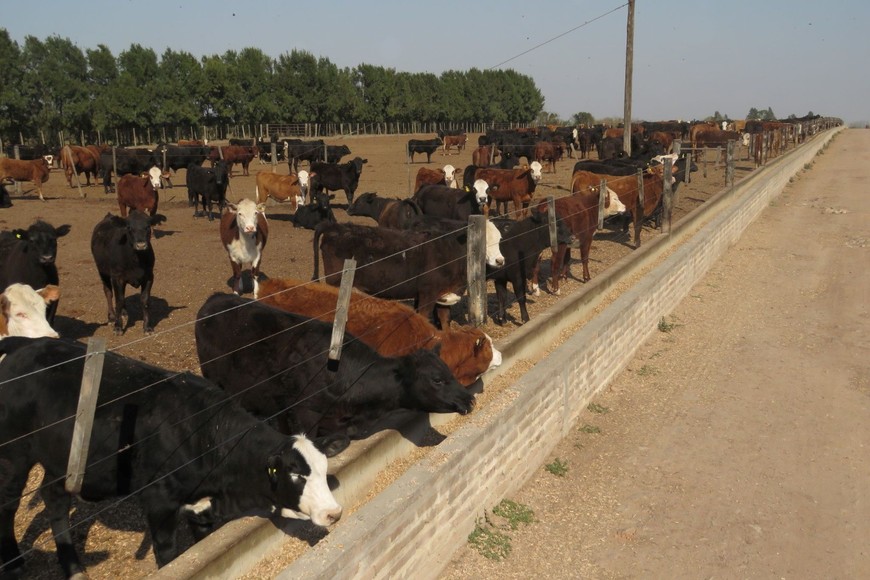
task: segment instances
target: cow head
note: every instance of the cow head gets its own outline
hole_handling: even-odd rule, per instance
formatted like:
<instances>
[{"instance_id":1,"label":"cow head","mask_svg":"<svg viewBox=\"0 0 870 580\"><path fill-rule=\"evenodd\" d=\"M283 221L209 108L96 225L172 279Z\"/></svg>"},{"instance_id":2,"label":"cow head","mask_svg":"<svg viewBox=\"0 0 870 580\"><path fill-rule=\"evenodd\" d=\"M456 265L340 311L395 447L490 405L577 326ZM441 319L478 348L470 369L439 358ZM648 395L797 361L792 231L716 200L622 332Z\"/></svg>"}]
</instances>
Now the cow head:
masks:
<instances>
[{"instance_id":1,"label":"cow head","mask_svg":"<svg viewBox=\"0 0 870 580\"><path fill-rule=\"evenodd\" d=\"M485 257L487 265L493 267L500 267L504 265L505 259L500 250L501 232L492 221L486 220L485 232L486 240L486 248Z\"/></svg>"},{"instance_id":2,"label":"cow head","mask_svg":"<svg viewBox=\"0 0 870 580\"><path fill-rule=\"evenodd\" d=\"M474 405L474 395L468 392L455 378L446 364L439 356L441 350L440 345L433 350L421 349L399 358L396 371L397 379L402 386L400 405L404 408L418 411L444 413L456 412L462 414L470 413Z\"/></svg>"},{"instance_id":3,"label":"cow head","mask_svg":"<svg viewBox=\"0 0 870 580\"><path fill-rule=\"evenodd\" d=\"M346 211L348 216L367 216L377 220L380 208L378 206L379 199L376 192L366 192L359 196L349 206Z\"/></svg>"},{"instance_id":4,"label":"cow head","mask_svg":"<svg viewBox=\"0 0 870 580\"><path fill-rule=\"evenodd\" d=\"M168 171L164 171L156 165L149 169L146 175L150 182L152 186L155 190L161 188L163 179L169 179L170 175Z\"/></svg>"},{"instance_id":5,"label":"cow head","mask_svg":"<svg viewBox=\"0 0 870 580\"><path fill-rule=\"evenodd\" d=\"M471 191L474 195L476 202L480 208L486 207L489 201L489 186L485 180L481 179L476 179L473 184L473 187Z\"/></svg>"},{"instance_id":6,"label":"cow head","mask_svg":"<svg viewBox=\"0 0 870 580\"><path fill-rule=\"evenodd\" d=\"M147 251L150 247L150 242L152 231L152 227L164 222L167 217L161 214L156 214L152 216L139 210L134 209L128 215L126 219L126 228L129 242L135 251Z\"/></svg>"},{"instance_id":7,"label":"cow head","mask_svg":"<svg viewBox=\"0 0 870 580\"><path fill-rule=\"evenodd\" d=\"M31 338L47 337L58 338L57 332L51 327L46 319L46 311L48 303L59 300L60 290L57 286L49 285L38 291L33 290L30 286L25 284L16 283L8 286L0 296L0 337L9 336L21 336Z\"/></svg>"},{"instance_id":8,"label":"cow head","mask_svg":"<svg viewBox=\"0 0 870 580\"><path fill-rule=\"evenodd\" d=\"M445 176L445 183L449 186L455 188L457 187L456 174L456 168L450 164L446 164L443 169Z\"/></svg>"},{"instance_id":9,"label":"cow head","mask_svg":"<svg viewBox=\"0 0 870 580\"><path fill-rule=\"evenodd\" d=\"M215 183L218 185L223 185L228 183L229 179L229 173L228 168L226 162L222 160L218 160L213 162L212 170L213 170L215 177Z\"/></svg>"},{"instance_id":10,"label":"cow head","mask_svg":"<svg viewBox=\"0 0 870 580\"><path fill-rule=\"evenodd\" d=\"M37 219L27 230L21 229L12 230L15 237L23 241L28 243L27 251L33 252L40 264L53 264L56 258L57 248L57 238L62 237L69 233L71 226L65 225L55 228L43 220Z\"/></svg>"},{"instance_id":11,"label":"cow head","mask_svg":"<svg viewBox=\"0 0 870 580\"><path fill-rule=\"evenodd\" d=\"M605 217L616 215L626 211L626 206L621 201L615 191L607 187L607 192L605 198L605 202L604 213Z\"/></svg>"},{"instance_id":12,"label":"cow head","mask_svg":"<svg viewBox=\"0 0 870 580\"><path fill-rule=\"evenodd\" d=\"M327 477L327 459L323 452L316 447L314 443L303 435L297 435L291 448L286 448L282 453L269 456L266 461L265 469L276 503L275 507L282 517L296 519L309 520L315 525L326 527L338 521L342 514L342 508L337 502L328 486Z\"/></svg>"},{"instance_id":13,"label":"cow head","mask_svg":"<svg viewBox=\"0 0 870 580\"><path fill-rule=\"evenodd\" d=\"M228 203L227 205L231 212L236 213L236 221L240 234L245 234L251 236L255 236L257 232L257 214L263 214L265 217L265 203L259 204L250 199L244 199L235 204Z\"/></svg>"},{"instance_id":14,"label":"cow head","mask_svg":"<svg viewBox=\"0 0 870 580\"><path fill-rule=\"evenodd\" d=\"M533 161L529 167L531 171L531 177L535 183L539 182L542 176L542 164L537 161Z\"/></svg>"},{"instance_id":15,"label":"cow head","mask_svg":"<svg viewBox=\"0 0 870 580\"><path fill-rule=\"evenodd\" d=\"M358 177L361 173L364 165L369 160L358 157L356 157L350 162L354 168L356 174Z\"/></svg>"},{"instance_id":16,"label":"cow head","mask_svg":"<svg viewBox=\"0 0 870 580\"><path fill-rule=\"evenodd\" d=\"M297 198L297 206L303 204L308 195L309 188L310 182L310 177L308 171L302 170L298 172L297 177L300 190L300 194Z\"/></svg>"}]
</instances>

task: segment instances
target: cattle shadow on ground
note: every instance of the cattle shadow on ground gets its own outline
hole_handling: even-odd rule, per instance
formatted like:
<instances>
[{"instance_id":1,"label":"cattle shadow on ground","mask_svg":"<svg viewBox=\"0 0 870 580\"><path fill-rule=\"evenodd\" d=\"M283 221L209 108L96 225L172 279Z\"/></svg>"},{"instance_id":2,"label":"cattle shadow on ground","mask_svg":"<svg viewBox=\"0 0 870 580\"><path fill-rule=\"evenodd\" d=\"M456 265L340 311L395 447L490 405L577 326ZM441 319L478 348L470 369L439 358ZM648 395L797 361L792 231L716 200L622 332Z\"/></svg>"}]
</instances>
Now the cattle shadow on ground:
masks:
<instances>
[{"instance_id":1,"label":"cattle shadow on ground","mask_svg":"<svg viewBox=\"0 0 870 580\"><path fill-rule=\"evenodd\" d=\"M167 230L152 228L152 231L155 239L160 239L160 238L172 236L182 232L178 230Z\"/></svg>"},{"instance_id":2,"label":"cattle shadow on ground","mask_svg":"<svg viewBox=\"0 0 870 580\"><path fill-rule=\"evenodd\" d=\"M79 340L84 338L93 336L97 329L103 325L102 323L88 322L58 315L53 326L60 336L75 340Z\"/></svg>"},{"instance_id":3,"label":"cattle shadow on ground","mask_svg":"<svg viewBox=\"0 0 870 580\"><path fill-rule=\"evenodd\" d=\"M142 327L143 317L140 294L137 293L125 296L123 309L126 311L126 320L123 328L125 332L137 329L141 331ZM150 296L149 315L149 322L156 331L160 322L168 318L172 311L188 308L185 306L170 306L167 301L158 297ZM111 325L108 321L106 324Z\"/></svg>"}]
</instances>

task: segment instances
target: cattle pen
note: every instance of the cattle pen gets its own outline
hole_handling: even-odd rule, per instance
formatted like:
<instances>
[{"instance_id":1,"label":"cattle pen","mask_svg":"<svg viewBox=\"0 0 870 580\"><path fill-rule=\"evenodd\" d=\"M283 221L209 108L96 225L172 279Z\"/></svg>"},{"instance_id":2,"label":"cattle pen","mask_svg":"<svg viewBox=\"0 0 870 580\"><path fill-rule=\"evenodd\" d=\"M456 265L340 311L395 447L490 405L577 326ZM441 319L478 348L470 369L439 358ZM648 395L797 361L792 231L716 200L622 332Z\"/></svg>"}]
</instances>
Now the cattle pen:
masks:
<instances>
[{"instance_id":1,"label":"cattle pen","mask_svg":"<svg viewBox=\"0 0 870 580\"><path fill-rule=\"evenodd\" d=\"M661 237L618 262L586 288L525 325L500 344L506 362L488 378L491 383L508 374L513 364L527 368L532 360L537 363L475 414L472 420L452 431L449 437L368 502L338 528L279 573L285 578L434 577L471 531L484 510L515 491L539 465L529 457L544 457L551 446L567 433L578 414L623 367L641 343L710 266L799 171L803 169L840 129L832 129L720 192L701 207L675 224L669 237ZM224 538L209 537L153 577L157 578L241 576L264 554L279 547L283 532L271 525L237 522L224 527ZM365 453L338 468L337 475L342 484L336 494L348 505L369 492L368 481L388 463L417 446L429 425L382 434ZM258 529L257 549L251 548L253 529ZM634 277L632 288L612 294ZM561 342L553 352L544 353L542 347ZM426 549L420 549L421 538L426 538ZM438 425L437 415L427 419Z\"/></svg>"},{"instance_id":2,"label":"cattle pen","mask_svg":"<svg viewBox=\"0 0 870 580\"><path fill-rule=\"evenodd\" d=\"M169 215L169 223L155 232L155 246L158 255L155 312L156 335L145 342L136 335L142 332L131 325L127 330L126 338L107 336L112 349L131 345L130 354L167 368L180 369L190 368L190 342L174 340L172 333L184 335L184 324L192 314L190 306L198 304L205 292L226 291L222 284L227 272L225 262L213 255L219 247L215 229L203 220L192 220L183 199L168 189L162 192L161 209ZM81 339L95 334L111 335L111 328L93 321L104 317L101 313L93 314L93 294L96 278L82 260L80 248L90 223L81 217L104 215L107 207L112 207L111 199L91 196L83 200L77 195L66 195L53 185L58 177L54 174L46 204L37 201L25 191L24 197L14 197L15 206L5 214L10 223L38 206L43 215L58 224L69 219L73 224L73 235L65 238L60 250L61 282L66 291L58 328L63 336ZM509 315L508 328L501 328L488 323L485 328L506 350L507 363L515 368L487 375L485 392L478 392L479 405L474 414L462 421L451 421L445 426L440 416L431 417L438 429L427 423L413 427L402 426L400 435L395 431L386 431L369 440L362 441L357 453L367 455L366 460L355 461L352 454L336 457L341 462L330 461L339 472L340 492L355 498L372 490L371 479L355 479L351 474L353 470L367 469L372 473L381 473L383 464L368 460L385 451L369 452L368 448L382 439L401 441L408 449L433 446L432 436L442 437L462 428L463 421L476 421L478 416L483 420L487 415L490 403L505 383L509 383L527 360L523 358L519 365L512 353L514 339L509 337L516 326ZM275 235L274 242L270 239L271 254L267 249L267 268L270 276L291 275L295 276L308 275L299 256L299 248L306 246L304 231L289 227L285 208L272 206L268 215ZM110 575L125 577L142 577L151 573L148 566L142 566L142 550L148 550L147 533L139 550L114 544L98 531L103 522L98 521L87 535L93 554L89 566L94 566L96 577L104 575L106 570L117 570ZM404 144L386 150L398 165L389 179L382 179L381 174L389 158L371 154L372 141L402 143L403 140L361 139L347 141L354 150L372 159L370 167L363 175L360 186L369 190L376 188L389 195L397 189L382 189L387 182L396 183L395 174L403 175L406 170L403 161ZM610 269L620 269L610 250L617 247L623 255L630 254L641 256L640 252L633 252L624 239L607 232L603 232L593 251L593 284L566 284L567 291L571 292L581 287L588 298L599 283L597 279L611 276ZM543 292L540 297L533 299L532 324L526 332L549 327L564 309L573 309L572 303L561 304L562 299ZM257 543L257 534L250 531L248 519L231 523L215 535L215 539L236 529L244 536L252 558L268 557L270 543ZM705 197L710 189L699 176L698 185L681 197L678 203L684 213L701 201L705 204L714 201ZM545 175L538 197L563 192L563 177ZM227 569L226 574L243 575L249 564L240 560ZM252 179L237 177L235 181L237 195L243 195ZM281 528L294 536L303 535L304 526L290 524ZM53 566L53 554L40 551L31 562L39 562L48 557L48 566ZM108 567L100 566L101 560L97 554L104 550L111 554ZM548 343L548 335L542 334L535 340L542 345ZM142 536L141 527L137 533L134 525L133 536L137 544ZM287 536L280 531L277 535L278 547ZM267 522L262 529L275 531L274 524ZM335 211L341 219L345 215L339 204ZM555 310L544 310L558 300L560 304ZM139 516L133 515L123 525L131 525ZM199 550L199 546L190 551L190 556L196 558ZM720 173L714 173L714 181L721 186ZM131 314L134 320L140 316L133 307ZM294 269L294 258L304 269ZM443 444L430 450L439 454ZM214 265L202 261L204 257L210 257ZM154 564L147 554L143 562ZM138 561L128 558L136 552ZM746 167L737 167L740 172L746 171ZM345 527L344 521L335 532ZM612 289L616 282L608 282ZM400 449L396 455L405 455Z\"/></svg>"}]
</instances>

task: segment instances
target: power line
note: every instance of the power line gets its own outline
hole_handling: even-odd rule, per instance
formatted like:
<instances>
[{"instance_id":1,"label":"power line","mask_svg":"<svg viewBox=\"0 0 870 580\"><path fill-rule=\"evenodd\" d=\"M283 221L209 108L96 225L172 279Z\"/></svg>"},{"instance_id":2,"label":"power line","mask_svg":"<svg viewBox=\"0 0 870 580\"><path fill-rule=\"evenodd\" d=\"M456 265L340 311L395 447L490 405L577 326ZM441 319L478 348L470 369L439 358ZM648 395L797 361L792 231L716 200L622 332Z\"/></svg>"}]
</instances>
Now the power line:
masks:
<instances>
[{"instance_id":1,"label":"power line","mask_svg":"<svg viewBox=\"0 0 870 580\"><path fill-rule=\"evenodd\" d=\"M628 1L623 4L614 8L609 11L583 23L569 30L547 40L512 57L500 63L488 68L487 70L492 70L502 66L503 65L529 53L579 29L621 9L629 5Z\"/></svg>"}]
</instances>

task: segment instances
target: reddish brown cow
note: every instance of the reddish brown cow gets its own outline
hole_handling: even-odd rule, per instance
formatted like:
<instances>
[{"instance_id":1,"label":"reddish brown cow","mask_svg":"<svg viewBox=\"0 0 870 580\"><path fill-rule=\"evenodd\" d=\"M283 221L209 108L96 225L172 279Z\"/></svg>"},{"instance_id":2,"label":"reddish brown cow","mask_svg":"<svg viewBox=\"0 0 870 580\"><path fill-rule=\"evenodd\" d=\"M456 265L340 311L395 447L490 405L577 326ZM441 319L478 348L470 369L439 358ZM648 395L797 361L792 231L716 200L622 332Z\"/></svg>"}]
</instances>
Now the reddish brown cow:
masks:
<instances>
[{"instance_id":1,"label":"reddish brown cow","mask_svg":"<svg viewBox=\"0 0 870 580\"><path fill-rule=\"evenodd\" d=\"M575 238L579 242L584 282L591 279L588 264L593 237L598 225L599 217L599 188L573 189L575 184L572 184L572 194L555 200L556 217L566 224ZM559 243L551 259L551 284L553 293L560 294L560 279L567 278L570 262L570 247L565 243ZM627 208L609 190L605 195L605 215L612 215ZM547 206L544 201L535 206L536 211L547 212ZM537 270L533 276L533 288L537 283Z\"/></svg>"},{"instance_id":2,"label":"reddish brown cow","mask_svg":"<svg viewBox=\"0 0 870 580\"><path fill-rule=\"evenodd\" d=\"M674 136L670 133L663 131L656 131L649 134L647 141L650 143L659 143L662 147L664 153L669 153L671 149L674 140Z\"/></svg>"},{"instance_id":3,"label":"reddish brown cow","mask_svg":"<svg viewBox=\"0 0 870 580\"><path fill-rule=\"evenodd\" d=\"M47 181L50 173L50 169L47 161L43 158L32 160L20 160L4 158L0 158L0 182L8 180L19 181L31 181L37 190L40 200L45 201L42 192L41 185Z\"/></svg>"},{"instance_id":4,"label":"reddish brown cow","mask_svg":"<svg viewBox=\"0 0 870 580\"><path fill-rule=\"evenodd\" d=\"M157 213L158 205L158 192L154 187L149 177L141 177L137 175L129 174L125 174L118 179L116 187L119 209L121 217L126 218L128 213L128 209L135 209L147 213L152 217Z\"/></svg>"},{"instance_id":5,"label":"reddish brown cow","mask_svg":"<svg viewBox=\"0 0 870 580\"><path fill-rule=\"evenodd\" d=\"M451 147L455 145L457 150L457 154L464 150L466 145L467 137L465 133L458 135L445 135L443 139L443 149L445 154L450 154Z\"/></svg>"},{"instance_id":6,"label":"reddish brown cow","mask_svg":"<svg viewBox=\"0 0 870 580\"><path fill-rule=\"evenodd\" d=\"M185 147L194 146L203 146L207 144L207 142L203 140L179 140L177 144L179 146Z\"/></svg>"},{"instance_id":7,"label":"reddish brown cow","mask_svg":"<svg viewBox=\"0 0 870 580\"><path fill-rule=\"evenodd\" d=\"M73 188L72 179L74 173L78 175L85 174L86 180L86 186L90 186L90 178L93 173L96 182L100 166L99 159L99 155L90 149L85 147L70 145L62 148L60 152L60 161L61 165L64 169L66 178L69 186Z\"/></svg>"},{"instance_id":8,"label":"reddish brown cow","mask_svg":"<svg viewBox=\"0 0 870 580\"><path fill-rule=\"evenodd\" d=\"M535 144L534 151L534 156L535 160L542 164L542 167L546 167L548 173L554 173L556 170L556 161L558 156L556 148L553 143L546 141L540 141Z\"/></svg>"},{"instance_id":9,"label":"reddish brown cow","mask_svg":"<svg viewBox=\"0 0 870 580\"><path fill-rule=\"evenodd\" d=\"M249 175L249 164L257 155L258 151L256 147L252 146L247 146L231 145L220 147L213 146L210 151L208 159L212 162L212 165L222 158L227 165L230 176L232 175L233 165L237 163L242 164L243 175Z\"/></svg>"},{"instance_id":10,"label":"reddish brown cow","mask_svg":"<svg viewBox=\"0 0 870 580\"><path fill-rule=\"evenodd\" d=\"M480 329L464 326L441 331L426 319L404 304L371 296L355 289L351 295L347 319L346 330L373 348L383 356L392 357L403 356L422 348L435 349L440 345L439 355L459 382L465 386L472 384L487 370L501 363L501 353L493 348L491 338ZM263 303L283 310L333 323L339 289L327 284L289 279L267 279L260 282L256 297Z\"/></svg>"},{"instance_id":11,"label":"reddish brown cow","mask_svg":"<svg viewBox=\"0 0 870 580\"><path fill-rule=\"evenodd\" d=\"M238 294L248 291L242 277L242 271L250 264L250 273L253 280L253 292L256 293L262 255L268 236L268 224L264 213L265 206L249 199L244 199L235 204L227 204L229 211L221 215L220 230L221 241L227 252L230 260L233 273L232 286L234 291Z\"/></svg>"},{"instance_id":12,"label":"reddish brown cow","mask_svg":"<svg viewBox=\"0 0 870 580\"><path fill-rule=\"evenodd\" d=\"M483 179L489 186L487 192L490 197L490 202L495 199L497 208L502 203L506 209L508 200L513 202L514 218L519 219L528 216L528 208L538 182L541 176L541 164L535 160L531 165L522 168L506 169L480 168L475 171L474 179Z\"/></svg>"},{"instance_id":13,"label":"reddish brown cow","mask_svg":"<svg viewBox=\"0 0 870 580\"><path fill-rule=\"evenodd\" d=\"M472 164L479 167L486 167L490 166L495 157L500 155L500 153L493 144L479 147L472 152Z\"/></svg>"}]
</instances>

